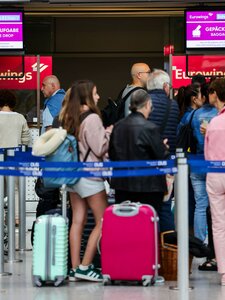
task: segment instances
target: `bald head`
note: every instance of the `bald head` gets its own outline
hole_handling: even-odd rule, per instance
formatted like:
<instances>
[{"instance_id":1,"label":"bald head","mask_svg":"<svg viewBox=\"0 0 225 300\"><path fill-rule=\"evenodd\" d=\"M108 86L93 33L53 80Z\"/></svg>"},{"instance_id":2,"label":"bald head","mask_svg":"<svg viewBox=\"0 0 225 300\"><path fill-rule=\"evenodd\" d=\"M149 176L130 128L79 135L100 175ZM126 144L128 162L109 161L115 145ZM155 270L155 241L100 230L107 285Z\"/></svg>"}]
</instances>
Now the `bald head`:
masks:
<instances>
[{"instance_id":1,"label":"bald head","mask_svg":"<svg viewBox=\"0 0 225 300\"><path fill-rule=\"evenodd\" d=\"M133 80L132 84L137 86L146 87L146 85L149 75L151 71L150 67L147 64L143 63L134 63L131 69L131 75Z\"/></svg>"},{"instance_id":2,"label":"bald head","mask_svg":"<svg viewBox=\"0 0 225 300\"><path fill-rule=\"evenodd\" d=\"M58 79L55 75L48 75L50 76L46 76L43 80L41 90L44 96L47 98L49 97L58 90L60 89L60 83Z\"/></svg>"}]
</instances>

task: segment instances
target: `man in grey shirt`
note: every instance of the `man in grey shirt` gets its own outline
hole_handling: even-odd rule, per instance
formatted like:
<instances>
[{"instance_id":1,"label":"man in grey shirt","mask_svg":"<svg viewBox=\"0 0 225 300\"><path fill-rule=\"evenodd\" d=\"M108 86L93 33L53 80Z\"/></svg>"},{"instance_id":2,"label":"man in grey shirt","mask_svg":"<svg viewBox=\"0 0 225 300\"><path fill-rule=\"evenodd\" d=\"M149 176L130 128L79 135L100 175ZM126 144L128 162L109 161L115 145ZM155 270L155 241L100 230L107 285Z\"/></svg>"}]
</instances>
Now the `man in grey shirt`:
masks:
<instances>
[{"instance_id":1,"label":"man in grey shirt","mask_svg":"<svg viewBox=\"0 0 225 300\"><path fill-rule=\"evenodd\" d=\"M146 88L146 84L150 73L151 73L151 69L150 68L147 64L143 63L136 63L132 65L131 71L132 83L127 85L123 92L122 97L123 98L133 89L137 87ZM126 100L125 103L125 109L124 113L125 117L130 113L129 107L132 93L131 94Z\"/></svg>"}]
</instances>

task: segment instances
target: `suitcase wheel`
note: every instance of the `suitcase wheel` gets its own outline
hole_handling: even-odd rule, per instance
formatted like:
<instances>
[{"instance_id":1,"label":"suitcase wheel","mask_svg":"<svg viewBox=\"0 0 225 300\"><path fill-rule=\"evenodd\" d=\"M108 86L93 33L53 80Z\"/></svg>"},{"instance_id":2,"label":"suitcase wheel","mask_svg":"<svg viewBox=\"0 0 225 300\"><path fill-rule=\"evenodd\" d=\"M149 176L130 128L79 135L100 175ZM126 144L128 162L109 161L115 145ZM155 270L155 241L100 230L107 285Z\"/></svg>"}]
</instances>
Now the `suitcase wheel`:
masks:
<instances>
[{"instance_id":1,"label":"suitcase wheel","mask_svg":"<svg viewBox=\"0 0 225 300\"><path fill-rule=\"evenodd\" d=\"M113 284L111 279L109 275L103 275L103 284L104 286Z\"/></svg>"},{"instance_id":2,"label":"suitcase wheel","mask_svg":"<svg viewBox=\"0 0 225 300\"><path fill-rule=\"evenodd\" d=\"M116 283L116 281L114 280L109 280L105 282L103 280L103 284L104 286L111 285L115 285Z\"/></svg>"},{"instance_id":3,"label":"suitcase wheel","mask_svg":"<svg viewBox=\"0 0 225 300\"><path fill-rule=\"evenodd\" d=\"M41 287L42 285L41 277L39 276L33 276L33 284L38 287Z\"/></svg>"},{"instance_id":4,"label":"suitcase wheel","mask_svg":"<svg viewBox=\"0 0 225 300\"><path fill-rule=\"evenodd\" d=\"M64 276L57 276L55 282L54 281L54 286L57 287L64 281Z\"/></svg>"},{"instance_id":5,"label":"suitcase wheel","mask_svg":"<svg viewBox=\"0 0 225 300\"><path fill-rule=\"evenodd\" d=\"M142 286L148 287L146 286L151 286L151 282L146 282L144 279L142 282Z\"/></svg>"},{"instance_id":6,"label":"suitcase wheel","mask_svg":"<svg viewBox=\"0 0 225 300\"><path fill-rule=\"evenodd\" d=\"M142 286L150 286L152 282L152 276L146 275L144 276L142 276Z\"/></svg>"}]
</instances>

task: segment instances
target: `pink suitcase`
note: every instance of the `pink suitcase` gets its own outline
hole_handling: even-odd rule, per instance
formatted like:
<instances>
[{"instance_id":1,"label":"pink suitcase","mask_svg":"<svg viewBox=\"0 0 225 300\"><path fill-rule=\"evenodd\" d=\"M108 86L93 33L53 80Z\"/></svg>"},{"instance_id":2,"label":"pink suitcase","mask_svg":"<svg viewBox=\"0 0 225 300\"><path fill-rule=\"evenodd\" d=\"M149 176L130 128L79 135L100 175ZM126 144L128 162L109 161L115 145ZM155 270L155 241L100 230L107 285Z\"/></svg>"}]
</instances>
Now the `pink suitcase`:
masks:
<instances>
[{"instance_id":1,"label":"pink suitcase","mask_svg":"<svg viewBox=\"0 0 225 300\"><path fill-rule=\"evenodd\" d=\"M111 281L119 280L122 281L141 281L144 286L154 283L155 279L158 275L158 218L156 212L152 206L139 203L132 203L128 201L119 204L113 205L107 208L104 214L102 228L101 251L101 256L102 272L105 284Z\"/></svg>"}]
</instances>

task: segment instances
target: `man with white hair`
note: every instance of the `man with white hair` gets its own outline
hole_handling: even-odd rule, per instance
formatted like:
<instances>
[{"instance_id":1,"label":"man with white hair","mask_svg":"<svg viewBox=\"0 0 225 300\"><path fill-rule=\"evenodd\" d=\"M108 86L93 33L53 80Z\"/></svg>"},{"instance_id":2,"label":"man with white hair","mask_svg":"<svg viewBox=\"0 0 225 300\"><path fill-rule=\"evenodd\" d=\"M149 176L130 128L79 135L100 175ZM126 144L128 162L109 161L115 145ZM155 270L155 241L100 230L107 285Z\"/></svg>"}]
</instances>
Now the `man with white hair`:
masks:
<instances>
[{"instance_id":1,"label":"man with white hair","mask_svg":"<svg viewBox=\"0 0 225 300\"><path fill-rule=\"evenodd\" d=\"M168 139L169 150L171 154L175 152L176 144L176 132L179 121L179 110L177 102L175 100L171 100L169 97L171 87L169 74L164 71L159 69L155 69L150 75L147 82L147 88L152 100L153 110L149 116L149 120L154 123L160 127L160 131L163 139ZM166 202L164 202L159 212L160 224L160 231L174 230L175 227L174 222L174 217L171 211L171 198Z\"/></svg>"},{"instance_id":2,"label":"man with white hair","mask_svg":"<svg viewBox=\"0 0 225 300\"><path fill-rule=\"evenodd\" d=\"M62 102L65 95L65 91L62 89L60 89L60 83L58 79L55 75L51 75L44 78L42 84L41 90L45 98L47 98L44 103L43 117L42 124L43 122L41 133L43 133L48 130L52 127L53 119L58 115L60 111L62 106Z\"/></svg>"},{"instance_id":3,"label":"man with white hair","mask_svg":"<svg viewBox=\"0 0 225 300\"><path fill-rule=\"evenodd\" d=\"M159 69L155 69L149 76L147 83L147 88L152 100L153 107L154 109L150 115L149 120L161 127L161 133L163 137L168 139L168 143L170 147L170 152L173 153L175 152L176 144L176 132L177 126L179 122L179 109L176 101L169 99L170 91L171 87L170 80L170 76L164 71Z\"/></svg>"}]
</instances>

